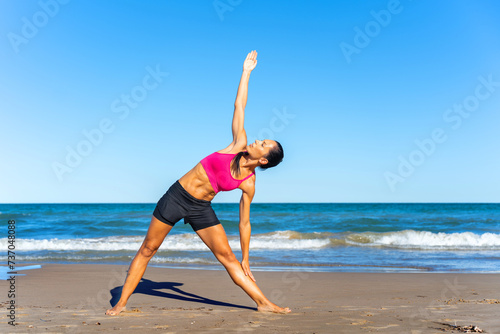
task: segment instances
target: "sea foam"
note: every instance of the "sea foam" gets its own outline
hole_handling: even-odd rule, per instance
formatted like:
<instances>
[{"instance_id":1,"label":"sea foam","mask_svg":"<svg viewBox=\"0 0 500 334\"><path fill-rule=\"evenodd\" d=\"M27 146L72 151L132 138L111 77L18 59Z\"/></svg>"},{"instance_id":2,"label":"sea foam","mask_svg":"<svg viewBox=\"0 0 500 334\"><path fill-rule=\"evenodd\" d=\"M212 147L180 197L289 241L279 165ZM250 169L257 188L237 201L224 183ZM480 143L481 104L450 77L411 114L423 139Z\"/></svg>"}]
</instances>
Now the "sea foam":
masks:
<instances>
[{"instance_id":1,"label":"sea foam","mask_svg":"<svg viewBox=\"0 0 500 334\"><path fill-rule=\"evenodd\" d=\"M317 250L340 246L373 247L384 247L405 249L462 250L500 250L500 234L490 233L477 234L470 232L451 233L408 230L380 233L374 232L352 233L348 232L334 234L329 232L303 233L292 231L279 231L253 235L250 244L251 249L256 250ZM16 239L17 248L27 251L137 251L144 240L144 236L110 236L112 237L69 239ZM210 251L197 235L192 233L168 235L158 251ZM231 249L240 250L240 241L238 236L227 236ZM7 238L0 239L0 244L7 244Z\"/></svg>"},{"instance_id":2,"label":"sea foam","mask_svg":"<svg viewBox=\"0 0 500 334\"><path fill-rule=\"evenodd\" d=\"M113 237L69 239L60 239L56 238L48 239L17 239L16 242L18 248L24 251L120 251L126 250L131 251L136 251L140 248L145 236L111 236ZM315 237L306 237L298 232L286 231L280 231L276 232L253 235L251 239L251 249L318 249L326 246L330 244L329 238L320 233ZM188 233L167 236L159 250L192 251L210 251L207 247L196 234ZM228 238L231 248L236 249L240 249L240 241L238 236L229 236ZM3 238L0 243L6 243L6 238Z\"/></svg>"},{"instance_id":3,"label":"sea foam","mask_svg":"<svg viewBox=\"0 0 500 334\"><path fill-rule=\"evenodd\" d=\"M476 234L471 232L451 233L440 232L436 233L425 231L406 230L397 232L379 233L366 232L347 236L346 240L348 244L360 246L381 246L397 248L430 249L445 249L468 250L472 249L477 250L496 250L500 249L500 234L490 233Z\"/></svg>"}]
</instances>

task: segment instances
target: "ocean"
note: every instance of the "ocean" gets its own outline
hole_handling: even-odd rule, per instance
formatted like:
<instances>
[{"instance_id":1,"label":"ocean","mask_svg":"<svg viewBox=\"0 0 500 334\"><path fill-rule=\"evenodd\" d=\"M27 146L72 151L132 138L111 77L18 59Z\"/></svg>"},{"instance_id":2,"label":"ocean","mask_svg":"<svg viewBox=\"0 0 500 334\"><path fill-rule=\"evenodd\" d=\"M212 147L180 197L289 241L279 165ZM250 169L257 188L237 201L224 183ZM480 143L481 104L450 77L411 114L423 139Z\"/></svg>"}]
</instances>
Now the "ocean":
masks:
<instances>
[{"instance_id":1,"label":"ocean","mask_svg":"<svg viewBox=\"0 0 500 334\"><path fill-rule=\"evenodd\" d=\"M251 205L252 236L250 246L250 263L253 270L346 271L353 272L447 272L500 273L500 204L348 204L306 203L262 204L256 203ZM129 264L143 241L155 204L0 204L0 220L4 222L0 230L1 266L6 269L8 241L8 220L15 220L15 254L16 266L51 263ZM199 269L223 269L213 255L188 225L181 220L170 233L150 263L151 266ZM241 260L238 229L239 205L213 203L213 207L227 233L230 245Z\"/></svg>"}]
</instances>

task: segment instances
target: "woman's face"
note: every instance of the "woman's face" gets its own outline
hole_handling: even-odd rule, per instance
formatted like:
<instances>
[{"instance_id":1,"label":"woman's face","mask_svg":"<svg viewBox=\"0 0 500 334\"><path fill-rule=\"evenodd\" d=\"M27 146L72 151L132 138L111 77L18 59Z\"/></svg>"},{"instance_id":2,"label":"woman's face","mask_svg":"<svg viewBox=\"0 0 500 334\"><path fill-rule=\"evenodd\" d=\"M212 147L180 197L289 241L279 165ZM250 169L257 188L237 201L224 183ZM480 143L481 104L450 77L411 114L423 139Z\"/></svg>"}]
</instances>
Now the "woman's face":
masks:
<instances>
[{"instance_id":1,"label":"woman's face","mask_svg":"<svg viewBox=\"0 0 500 334\"><path fill-rule=\"evenodd\" d=\"M270 150L277 146L276 142L273 140L266 139L262 140L256 140L251 144L247 145L246 149L250 156L255 159L259 159L264 157L268 154Z\"/></svg>"}]
</instances>

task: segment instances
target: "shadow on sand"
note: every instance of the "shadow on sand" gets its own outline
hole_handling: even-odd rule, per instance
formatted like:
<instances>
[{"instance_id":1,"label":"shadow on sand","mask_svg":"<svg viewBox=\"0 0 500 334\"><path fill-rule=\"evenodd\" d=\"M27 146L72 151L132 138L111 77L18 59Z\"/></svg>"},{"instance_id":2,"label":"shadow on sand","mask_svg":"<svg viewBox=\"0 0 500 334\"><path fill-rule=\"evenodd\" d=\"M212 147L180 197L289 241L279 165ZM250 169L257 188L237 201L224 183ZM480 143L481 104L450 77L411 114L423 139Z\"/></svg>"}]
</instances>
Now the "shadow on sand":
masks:
<instances>
[{"instance_id":1,"label":"shadow on sand","mask_svg":"<svg viewBox=\"0 0 500 334\"><path fill-rule=\"evenodd\" d=\"M228 303L206 298L198 295L186 292L178 288L183 285L183 283L171 282L156 282L142 278L134 292L134 294L142 293L148 295L193 302L218 306L230 307L243 309L256 310L256 308L240 305ZM110 292L112 296L110 302L111 306L114 307L118 301L120 297L122 289L122 286L113 288ZM169 290L173 292L165 292L160 290Z\"/></svg>"}]
</instances>

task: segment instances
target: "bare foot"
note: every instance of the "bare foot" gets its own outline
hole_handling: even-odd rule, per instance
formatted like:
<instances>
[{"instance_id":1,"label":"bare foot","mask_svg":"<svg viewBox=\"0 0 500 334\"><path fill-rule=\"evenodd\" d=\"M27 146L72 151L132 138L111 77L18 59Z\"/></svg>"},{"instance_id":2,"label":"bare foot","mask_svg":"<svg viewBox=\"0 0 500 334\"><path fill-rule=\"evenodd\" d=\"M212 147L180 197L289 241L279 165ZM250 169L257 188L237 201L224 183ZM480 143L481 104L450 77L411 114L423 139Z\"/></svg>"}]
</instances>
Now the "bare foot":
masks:
<instances>
[{"instance_id":1,"label":"bare foot","mask_svg":"<svg viewBox=\"0 0 500 334\"><path fill-rule=\"evenodd\" d=\"M121 312L126 310L126 307L124 306L115 305L113 308L107 310L105 314L108 315L115 316L121 313Z\"/></svg>"},{"instance_id":2,"label":"bare foot","mask_svg":"<svg viewBox=\"0 0 500 334\"><path fill-rule=\"evenodd\" d=\"M282 308L274 304L270 303L269 305L265 305L261 306L258 307L258 311L261 312L275 313L284 314L290 313L291 311L292 310L287 307L286 308Z\"/></svg>"}]
</instances>

